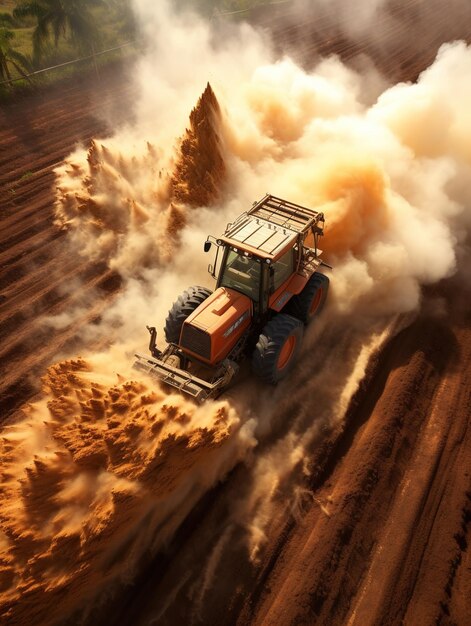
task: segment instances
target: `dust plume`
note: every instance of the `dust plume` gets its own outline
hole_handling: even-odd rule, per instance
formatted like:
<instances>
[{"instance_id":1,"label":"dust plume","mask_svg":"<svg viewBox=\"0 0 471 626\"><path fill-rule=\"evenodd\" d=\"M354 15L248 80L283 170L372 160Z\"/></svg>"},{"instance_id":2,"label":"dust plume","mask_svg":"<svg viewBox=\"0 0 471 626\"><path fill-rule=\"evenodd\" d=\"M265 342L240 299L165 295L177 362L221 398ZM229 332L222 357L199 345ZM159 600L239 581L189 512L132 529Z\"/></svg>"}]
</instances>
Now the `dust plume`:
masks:
<instances>
[{"instance_id":1,"label":"dust plume","mask_svg":"<svg viewBox=\"0 0 471 626\"><path fill-rule=\"evenodd\" d=\"M241 429L240 419L226 402L211 402L201 409L177 395L170 395L135 378L119 379L104 375L98 362L75 359L51 366L43 380L45 399L24 409L24 420L3 429L1 444L2 469L1 484L2 501L1 524L1 614L6 623L41 623L55 623L75 613L83 619L83 598L89 603L110 589L110 583L129 580L142 557L165 543L201 495L243 457L253 444L249 429Z\"/></svg>"},{"instance_id":2,"label":"dust plume","mask_svg":"<svg viewBox=\"0 0 471 626\"><path fill-rule=\"evenodd\" d=\"M209 83L190 115L190 126L172 151L166 152L149 141L141 141L137 146L128 134L101 142L93 140L88 150L79 149L55 170L59 180L57 187L56 225L70 230L73 243L91 260L105 260L111 269L116 269L124 276L139 275L143 270L167 263L171 260L181 231L187 222L188 209L214 205L224 192L225 170L220 143L221 112Z\"/></svg>"},{"instance_id":3,"label":"dust plume","mask_svg":"<svg viewBox=\"0 0 471 626\"><path fill-rule=\"evenodd\" d=\"M187 206L194 207L210 206L220 199L225 175L225 166L220 143L221 114L218 102L209 82L197 105L190 114L190 128L186 130L185 135L181 142L178 159L175 163L171 180L171 197Z\"/></svg>"},{"instance_id":4,"label":"dust plume","mask_svg":"<svg viewBox=\"0 0 471 626\"><path fill-rule=\"evenodd\" d=\"M283 488L296 500L298 477L309 473L309 450L327 429L341 428L347 406L363 375L369 355L383 343L397 315L418 310L422 288L454 273L469 239L470 104L471 49L460 41L442 46L434 63L413 83L388 87L371 106L362 95L370 80L331 57L307 72L288 57L277 58L262 36L246 24L226 30L223 37L194 15L174 15L168 5L140 0L134 4L149 48L137 65L136 123L73 153L57 171L57 221L87 260L102 260L123 277L123 287L93 331L85 360L68 360L52 367L45 379L44 400L25 411L23 419L3 431L2 493L2 609L7 617L20 610L40 612L61 602L61 615L92 599L113 582L131 576L142 555L169 537L201 494L260 443L252 458L250 482L231 511L231 520L246 527L250 557L256 561L271 523L272 504ZM211 286L201 246L208 232L215 235L267 191L326 213L324 257L332 265L331 294L325 315L306 332L305 350L292 376L273 391L250 381L240 385L237 398L195 408L190 402L164 392L129 371L115 355L132 360L132 350L146 349L145 323L161 325L170 305L183 289L194 283ZM228 538L219 538L204 577L201 595L211 586L218 559ZM112 349L94 354L95 342L111 335L119 337ZM110 371L122 378L110 382Z\"/></svg>"}]
</instances>

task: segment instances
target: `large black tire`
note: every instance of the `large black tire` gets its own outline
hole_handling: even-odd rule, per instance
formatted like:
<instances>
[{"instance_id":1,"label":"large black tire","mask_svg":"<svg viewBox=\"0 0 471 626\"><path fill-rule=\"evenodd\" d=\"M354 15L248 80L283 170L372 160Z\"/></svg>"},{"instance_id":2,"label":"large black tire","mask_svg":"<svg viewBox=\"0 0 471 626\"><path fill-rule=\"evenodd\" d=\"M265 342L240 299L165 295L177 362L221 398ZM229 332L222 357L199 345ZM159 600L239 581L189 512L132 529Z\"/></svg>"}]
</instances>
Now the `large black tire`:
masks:
<instances>
[{"instance_id":1,"label":"large black tire","mask_svg":"<svg viewBox=\"0 0 471 626\"><path fill-rule=\"evenodd\" d=\"M266 383L275 384L287 375L295 363L301 347L303 332L303 325L301 321L289 315L283 313L276 316L265 325L254 350L252 358L252 371Z\"/></svg>"},{"instance_id":2,"label":"large black tire","mask_svg":"<svg viewBox=\"0 0 471 626\"><path fill-rule=\"evenodd\" d=\"M327 295L329 287L329 278L323 274L316 272L311 277L306 284L302 292L291 299L282 311L297 318L305 324L309 322L320 313L324 305Z\"/></svg>"},{"instance_id":3,"label":"large black tire","mask_svg":"<svg viewBox=\"0 0 471 626\"><path fill-rule=\"evenodd\" d=\"M184 291L178 298L170 310L166 319L164 331L167 343L178 343L180 338L181 331L184 321L197 309L199 305L211 295L211 290L200 286L193 286Z\"/></svg>"}]
</instances>

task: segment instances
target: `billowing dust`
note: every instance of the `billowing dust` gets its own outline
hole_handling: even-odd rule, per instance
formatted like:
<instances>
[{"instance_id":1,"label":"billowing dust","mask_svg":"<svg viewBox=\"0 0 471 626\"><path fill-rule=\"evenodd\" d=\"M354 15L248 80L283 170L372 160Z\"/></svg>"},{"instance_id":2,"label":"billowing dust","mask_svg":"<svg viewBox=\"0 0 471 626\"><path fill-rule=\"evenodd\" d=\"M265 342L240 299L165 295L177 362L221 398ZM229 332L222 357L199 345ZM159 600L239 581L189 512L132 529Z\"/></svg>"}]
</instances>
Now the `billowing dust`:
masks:
<instances>
[{"instance_id":1,"label":"billowing dust","mask_svg":"<svg viewBox=\"0 0 471 626\"><path fill-rule=\"evenodd\" d=\"M106 259L111 267L123 274L141 272L147 268L170 262L179 238L179 233L187 223L187 210L196 207L211 206L219 200L223 192L226 174L220 143L221 111L209 83L190 115L190 124L172 154L167 154L147 140L136 155L135 146L119 139L108 143L93 141L87 151L79 149L58 168L56 224L60 227L70 229L72 238L86 256L93 260Z\"/></svg>"},{"instance_id":2,"label":"billowing dust","mask_svg":"<svg viewBox=\"0 0 471 626\"><path fill-rule=\"evenodd\" d=\"M0 577L2 620L18 623L53 623L83 608L83 598L91 602L109 587L110 582L129 579L142 555L163 545L201 495L238 461L252 444L250 432L240 431L240 421L227 402L211 402L201 409L177 395L170 395L143 381L121 378L112 385L107 377L94 372L93 362L77 359L65 361L50 367L43 381L45 400L25 408L23 420L3 429L0 450L2 461L1 490L2 495Z\"/></svg>"},{"instance_id":3,"label":"billowing dust","mask_svg":"<svg viewBox=\"0 0 471 626\"><path fill-rule=\"evenodd\" d=\"M106 339L112 326L122 337L113 350L146 349L145 323L160 327L175 296L191 284L211 285L201 245L208 233L219 235L226 225L268 192L325 212L324 258L334 266L326 314L306 332L304 353L292 376L272 391L250 380L231 392L236 399L198 408L118 368L124 378L111 384L107 377L114 366L111 352L53 365L46 377L44 401L26 410L22 420L3 430L2 473L2 612L14 616L42 611L60 600L62 617L76 609L75 601L87 604L113 581L130 575L140 556L170 535L204 489L219 479L258 441L269 441L252 464L252 482L244 486L230 516L248 529L249 554L256 559L270 523L271 503L296 466L309 473L306 451L324 427L338 427L363 374L368 355L383 342L396 315L419 308L422 287L462 270L459 261L470 242L471 104L471 49L459 41L442 47L435 62L414 83L388 87L370 107L362 101L363 88L372 81L329 57L308 73L288 58L274 59L263 37L246 25L217 33L195 16L175 16L167 5L135 0L136 12L150 46L136 66L136 123L71 155L57 171L57 220L86 258L104 260L123 277L123 287L94 331L93 339ZM203 91L186 130L189 111ZM208 587L215 560L204 579Z\"/></svg>"}]
</instances>

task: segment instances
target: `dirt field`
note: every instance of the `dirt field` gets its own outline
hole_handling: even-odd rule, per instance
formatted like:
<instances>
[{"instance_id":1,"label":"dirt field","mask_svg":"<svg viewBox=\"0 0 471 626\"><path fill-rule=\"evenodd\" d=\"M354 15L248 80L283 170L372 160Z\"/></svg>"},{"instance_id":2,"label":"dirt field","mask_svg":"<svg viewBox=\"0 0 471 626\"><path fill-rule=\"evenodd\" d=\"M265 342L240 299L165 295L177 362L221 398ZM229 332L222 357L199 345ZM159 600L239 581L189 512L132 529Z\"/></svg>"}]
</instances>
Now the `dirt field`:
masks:
<instances>
[{"instance_id":1,"label":"dirt field","mask_svg":"<svg viewBox=\"0 0 471 626\"><path fill-rule=\"evenodd\" d=\"M426 290L422 312L375 354L347 412L344 428L324 434L309 453L310 477L305 479L306 496L294 512L281 492L264 549L256 563L251 563L240 538L243 530L226 526L228 504L248 475L246 466L236 466L226 481L205 495L178 531L171 544L137 574L135 584L91 618L88 623L145 624L231 624L375 626L392 624L467 626L471 613L471 564L469 546L471 510L471 295L456 277ZM0 114L0 375L2 419L6 419L38 391L38 378L58 354L80 351L80 328L96 320L120 285L120 278L101 264L89 265L64 246L64 235L53 226L53 169L80 142L106 134L108 117L125 120L124 104L130 95L120 70L112 69L100 77L71 83L2 107ZM400 48L377 64L394 80L414 78L449 36L444 12L428 15L437 30L421 51ZM284 32L286 47L295 46L307 62L315 49L325 51L331 36L318 37L316 49L312 29L291 26L289 32L277 22L270 25L277 33ZM78 298L85 303L83 318L59 332L41 326L41 317L66 311ZM337 37L334 49L349 59L352 44ZM209 580L206 558L218 546L218 563ZM62 289L65 283L80 278L81 293ZM364 48L374 57L370 42Z\"/></svg>"},{"instance_id":2,"label":"dirt field","mask_svg":"<svg viewBox=\"0 0 471 626\"><path fill-rule=\"evenodd\" d=\"M75 80L50 90L47 94L31 95L19 101L2 106L0 113L1 155L0 193L2 210L1 229L1 297L0 301L1 347L1 386L3 414L19 406L37 387L38 372L67 344L80 340L76 327L56 336L39 331L36 322L41 315L55 315L69 306L68 298L61 287L65 281L79 277L90 290L98 289L105 296L119 285L119 281L102 267L85 264L82 259L72 257L62 244L62 233L53 226L54 178L53 169L81 142L88 143L92 137L106 133L106 116L117 110L126 94L121 72L112 70L100 78ZM96 298L96 309L90 311L90 319L97 315L107 299Z\"/></svg>"}]
</instances>

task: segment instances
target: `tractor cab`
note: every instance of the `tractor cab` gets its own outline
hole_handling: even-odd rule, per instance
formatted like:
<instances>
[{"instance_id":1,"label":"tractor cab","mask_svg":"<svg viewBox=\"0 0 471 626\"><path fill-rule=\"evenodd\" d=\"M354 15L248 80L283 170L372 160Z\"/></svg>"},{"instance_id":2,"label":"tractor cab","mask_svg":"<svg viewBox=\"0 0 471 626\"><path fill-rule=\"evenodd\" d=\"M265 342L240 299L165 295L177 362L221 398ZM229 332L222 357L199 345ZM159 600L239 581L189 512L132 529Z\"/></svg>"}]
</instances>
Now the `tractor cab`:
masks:
<instances>
[{"instance_id":1,"label":"tractor cab","mask_svg":"<svg viewBox=\"0 0 471 626\"><path fill-rule=\"evenodd\" d=\"M246 251L223 244L222 261L217 278L217 288L224 287L234 290L250 298L253 303L254 316L263 320L267 317L273 295L295 274L298 263L298 250L291 247L277 259L263 258Z\"/></svg>"},{"instance_id":2,"label":"tractor cab","mask_svg":"<svg viewBox=\"0 0 471 626\"><path fill-rule=\"evenodd\" d=\"M310 276L321 263L317 239L323 234L324 218L322 214L275 197L268 195L243 214L233 223L228 224L225 233L219 238L208 236L204 248L207 252L214 243L217 247L215 263L208 267L210 274L217 279L217 287L227 287L247 296L253 301L255 323L265 322L274 311L279 312L288 301L302 289Z\"/></svg>"}]
</instances>

